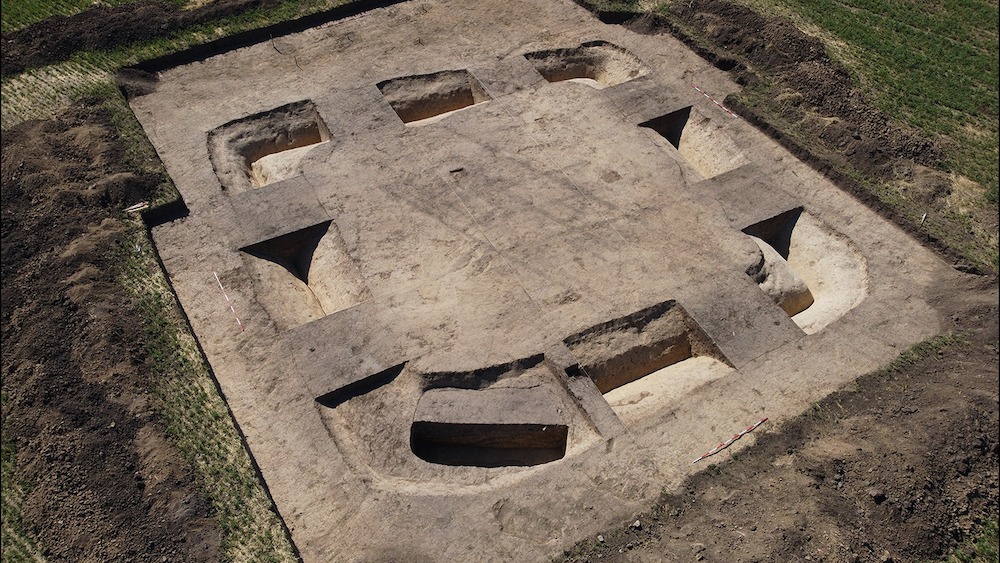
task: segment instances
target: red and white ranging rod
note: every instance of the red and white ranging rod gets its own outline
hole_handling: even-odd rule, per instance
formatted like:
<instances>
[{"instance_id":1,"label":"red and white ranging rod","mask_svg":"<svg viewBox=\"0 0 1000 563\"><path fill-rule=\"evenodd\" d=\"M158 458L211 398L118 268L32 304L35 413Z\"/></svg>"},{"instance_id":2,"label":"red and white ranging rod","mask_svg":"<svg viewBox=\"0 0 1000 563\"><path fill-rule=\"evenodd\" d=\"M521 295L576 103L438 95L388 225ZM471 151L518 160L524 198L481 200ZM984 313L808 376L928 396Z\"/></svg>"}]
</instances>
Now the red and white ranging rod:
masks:
<instances>
[{"instance_id":1,"label":"red and white ranging rod","mask_svg":"<svg viewBox=\"0 0 1000 563\"><path fill-rule=\"evenodd\" d=\"M217 272L213 272L218 285L224 296L229 308L239 327L241 332L243 332L244 328L235 310L232 302L223 286Z\"/></svg>"},{"instance_id":2,"label":"red and white ranging rod","mask_svg":"<svg viewBox=\"0 0 1000 563\"><path fill-rule=\"evenodd\" d=\"M716 100L711 96L707 93L698 87L692 84L691 87L700 93L706 98L730 115L734 117L738 117L735 113Z\"/></svg>"},{"instance_id":3,"label":"red and white ranging rod","mask_svg":"<svg viewBox=\"0 0 1000 563\"><path fill-rule=\"evenodd\" d=\"M754 424L748 427L725 442L721 443L713 449L693 461L692 464L696 463L706 458L716 454L727 448L737 440L741 438L748 433L751 432L768 420L769 419L765 417Z\"/></svg>"}]
</instances>

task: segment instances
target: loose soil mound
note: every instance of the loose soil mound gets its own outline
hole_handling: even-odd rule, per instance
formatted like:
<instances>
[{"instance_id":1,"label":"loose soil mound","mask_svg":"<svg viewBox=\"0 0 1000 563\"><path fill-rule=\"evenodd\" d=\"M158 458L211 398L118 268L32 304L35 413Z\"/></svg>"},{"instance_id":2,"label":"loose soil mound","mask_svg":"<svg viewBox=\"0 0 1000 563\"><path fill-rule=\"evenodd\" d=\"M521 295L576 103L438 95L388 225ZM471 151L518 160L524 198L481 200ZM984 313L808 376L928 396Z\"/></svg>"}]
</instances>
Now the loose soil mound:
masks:
<instances>
[{"instance_id":1,"label":"loose soil mound","mask_svg":"<svg viewBox=\"0 0 1000 563\"><path fill-rule=\"evenodd\" d=\"M720 0L696 0L672 3L672 18L654 15L641 16L627 24L634 32L649 33L695 34L713 46L712 53L693 45L718 66L736 73L737 81L744 84L756 83L764 74L773 82L773 96L784 118L789 122L798 123L815 114L837 118L832 123L828 120L814 120L811 126L816 137L853 167L866 174L887 178L894 174L894 166L904 160L928 166L941 164L943 149L917 132L893 124L886 115L873 107L853 85L848 71L830 59L820 41L803 33L787 18L766 18L746 7ZM716 53L727 53L724 58Z\"/></svg>"},{"instance_id":2,"label":"loose soil mound","mask_svg":"<svg viewBox=\"0 0 1000 563\"><path fill-rule=\"evenodd\" d=\"M72 16L55 16L25 29L3 35L2 76L13 76L27 69L66 60L78 50L107 49L166 35L181 28L230 16L254 9L271 7L278 2L274 0L216 0L203 7L184 11L175 3L162 0L155 0L112 7L99 6Z\"/></svg>"},{"instance_id":3,"label":"loose soil mound","mask_svg":"<svg viewBox=\"0 0 1000 563\"><path fill-rule=\"evenodd\" d=\"M163 178L131 174L106 116L84 103L54 121L28 122L2 135L2 342L4 439L17 445L17 479L32 485L23 505L23 519L52 559L69 561L218 560L220 532L195 484L192 472L165 437L161 423L151 410L153 378L142 324L114 275L124 226L112 213L147 197Z\"/></svg>"}]
</instances>

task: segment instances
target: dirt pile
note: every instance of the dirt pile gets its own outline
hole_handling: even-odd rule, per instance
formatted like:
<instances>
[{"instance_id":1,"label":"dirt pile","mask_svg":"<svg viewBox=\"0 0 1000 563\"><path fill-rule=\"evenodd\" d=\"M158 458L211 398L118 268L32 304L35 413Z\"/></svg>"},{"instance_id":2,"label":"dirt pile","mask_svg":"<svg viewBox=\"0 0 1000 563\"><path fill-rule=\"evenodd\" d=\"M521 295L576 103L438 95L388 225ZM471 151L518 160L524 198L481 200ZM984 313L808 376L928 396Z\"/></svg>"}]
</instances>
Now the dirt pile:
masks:
<instances>
[{"instance_id":1,"label":"dirt pile","mask_svg":"<svg viewBox=\"0 0 1000 563\"><path fill-rule=\"evenodd\" d=\"M84 102L53 121L24 123L2 135L2 322L4 438L17 445L17 479L32 485L23 505L23 518L51 559L72 561L217 560L220 535L205 499L197 493L192 471L167 440L157 416L151 410L153 378L142 324L115 278L124 227L113 212L145 198L163 179L156 175L137 175L130 171L105 114Z\"/></svg>"},{"instance_id":2,"label":"dirt pile","mask_svg":"<svg viewBox=\"0 0 1000 563\"><path fill-rule=\"evenodd\" d=\"M176 3L159 0L149 2L130 3L114 7L98 6L72 16L55 16L25 29L3 34L2 76L13 76L27 69L66 60L78 50L107 49L162 36L191 25L208 22L255 9L270 7L277 3L272 0L217 0L202 7L183 11Z\"/></svg>"},{"instance_id":3,"label":"dirt pile","mask_svg":"<svg viewBox=\"0 0 1000 563\"><path fill-rule=\"evenodd\" d=\"M828 150L861 172L883 178L892 178L901 159L927 166L939 165L943 157L942 148L914 131L892 123L886 115L872 106L853 85L848 71L830 59L820 41L803 33L787 18L767 18L746 7L720 0L697 0L690 2L674 2L669 16L644 15L626 24L631 30L643 33L671 33L684 39L720 68L733 71L739 83L755 84L765 75L771 83L768 94L775 102L775 108L786 122L805 124L807 133L819 138Z\"/></svg>"}]
</instances>

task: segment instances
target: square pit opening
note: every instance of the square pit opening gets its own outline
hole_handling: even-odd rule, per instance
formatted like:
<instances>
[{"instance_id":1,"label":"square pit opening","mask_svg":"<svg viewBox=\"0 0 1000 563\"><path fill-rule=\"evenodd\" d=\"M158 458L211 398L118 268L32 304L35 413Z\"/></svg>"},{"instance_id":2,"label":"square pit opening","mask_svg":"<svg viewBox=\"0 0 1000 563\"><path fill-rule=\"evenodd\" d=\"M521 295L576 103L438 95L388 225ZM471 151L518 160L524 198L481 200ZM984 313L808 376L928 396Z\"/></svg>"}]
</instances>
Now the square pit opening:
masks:
<instances>
[{"instance_id":1,"label":"square pit opening","mask_svg":"<svg viewBox=\"0 0 1000 563\"><path fill-rule=\"evenodd\" d=\"M481 83L468 70L449 70L426 74L401 77L379 82L377 87L395 112L403 122L409 125L421 125L434 122L458 111L490 100L491 98Z\"/></svg>"},{"instance_id":2,"label":"square pit opening","mask_svg":"<svg viewBox=\"0 0 1000 563\"><path fill-rule=\"evenodd\" d=\"M236 192L259 188L299 175L301 162L307 152L317 145L331 141L330 131L311 100L303 100L229 122L211 131L208 136L209 155L214 169L224 189Z\"/></svg>"},{"instance_id":3,"label":"square pit opening","mask_svg":"<svg viewBox=\"0 0 1000 563\"><path fill-rule=\"evenodd\" d=\"M686 312L675 301L671 300L589 328L568 338L563 341L577 359L579 368L592 379L599 390L606 397L622 388L620 394L628 394L627 386L639 384L639 380L649 377L660 380L656 375L666 368L702 356L717 362L723 357L720 352Z\"/></svg>"}]
</instances>

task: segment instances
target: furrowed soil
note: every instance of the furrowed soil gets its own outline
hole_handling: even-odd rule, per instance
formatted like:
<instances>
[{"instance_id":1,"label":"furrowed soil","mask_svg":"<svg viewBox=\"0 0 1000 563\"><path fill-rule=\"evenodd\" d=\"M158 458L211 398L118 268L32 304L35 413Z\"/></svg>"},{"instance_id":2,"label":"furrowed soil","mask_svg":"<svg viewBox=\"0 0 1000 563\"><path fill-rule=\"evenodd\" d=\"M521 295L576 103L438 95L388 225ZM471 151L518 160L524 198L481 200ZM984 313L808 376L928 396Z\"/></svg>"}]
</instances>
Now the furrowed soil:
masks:
<instances>
[{"instance_id":1,"label":"furrowed soil","mask_svg":"<svg viewBox=\"0 0 1000 563\"><path fill-rule=\"evenodd\" d=\"M54 561L199 561L219 559L220 533L191 469L172 446L154 409L154 377L139 316L115 278L125 228L118 212L127 205L144 199L164 179L130 170L107 116L84 101L52 121L26 123L2 133L2 209L3 434L17 446L17 479L31 485L22 510L26 526ZM756 444L730 459L724 453L677 491L668 491L650 513L580 545L567 555L567 560L658 561L686 560L783 561L905 561L940 558L997 510L998 470L997 277L971 275L967 287L942 289L937 299L962 337L900 364L899 369L868 375L816 405L813 411L778 428L761 427ZM893 179L909 174L914 201L942 211L950 180L939 170L942 148L884 117L852 88L849 75L826 57L821 45L782 20L768 19L723 1L677 2L676 19L648 16L628 23L636 31L676 33L751 88L773 88L775 104L762 111L740 106L741 114L781 138L786 124L805 125L814 140L807 148L790 139L801 156L824 170L844 165L874 178ZM261 5L237 0L186 12L161 3L142 2L108 11L99 8L71 18L53 19L3 37L3 76L68 57L75 50L95 45L124 45L184 26L185 18L204 21ZM922 230L843 175L840 184L964 270L983 271L955 250L959 244L982 244L973 235L955 228L948 243ZM996 237L996 205L977 215L976 224ZM833 127L812 118L818 115L837 118Z\"/></svg>"}]
</instances>

